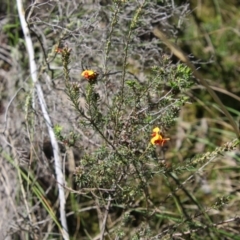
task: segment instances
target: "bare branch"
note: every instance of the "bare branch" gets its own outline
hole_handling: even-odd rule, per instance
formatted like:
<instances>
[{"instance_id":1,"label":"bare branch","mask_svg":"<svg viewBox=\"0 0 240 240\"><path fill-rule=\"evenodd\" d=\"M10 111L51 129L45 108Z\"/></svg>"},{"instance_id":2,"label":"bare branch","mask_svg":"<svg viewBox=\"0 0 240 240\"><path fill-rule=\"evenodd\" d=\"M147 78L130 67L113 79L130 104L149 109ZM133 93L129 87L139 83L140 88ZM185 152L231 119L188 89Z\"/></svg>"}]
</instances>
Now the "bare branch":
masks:
<instances>
[{"instance_id":1,"label":"bare branch","mask_svg":"<svg viewBox=\"0 0 240 240\"><path fill-rule=\"evenodd\" d=\"M108 215L111 202L111 198L109 195L108 202L106 208L104 217L103 222L101 228L100 240L103 240L104 238L104 236L106 225Z\"/></svg>"},{"instance_id":2,"label":"bare branch","mask_svg":"<svg viewBox=\"0 0 240 240\"><path fill-rule=\"evenodd\" d=\"M17 7L22 29L25 37L26 46L29 58L30 71L31 77L35 87L37 94L38 99L40 104L43 116L46 122L53 150L55 166L55 170L57 179L57 183L59 192L60 210L60 214L61 222L63 228L62 230L62 234L65 240L69 240L68 229L66 220L65 205L65 197L63 185L64 185L64 179L62 171L61 162L61 157L59 153L59 149L58 145L52 126L51 120L48 113L42 89L40 84L38 81L38 75L37 68L35 60L34 51L33 45L28 26L24 16L25 16L22 2L21 0L17 0Z\"/></svg>"}]
</instances>

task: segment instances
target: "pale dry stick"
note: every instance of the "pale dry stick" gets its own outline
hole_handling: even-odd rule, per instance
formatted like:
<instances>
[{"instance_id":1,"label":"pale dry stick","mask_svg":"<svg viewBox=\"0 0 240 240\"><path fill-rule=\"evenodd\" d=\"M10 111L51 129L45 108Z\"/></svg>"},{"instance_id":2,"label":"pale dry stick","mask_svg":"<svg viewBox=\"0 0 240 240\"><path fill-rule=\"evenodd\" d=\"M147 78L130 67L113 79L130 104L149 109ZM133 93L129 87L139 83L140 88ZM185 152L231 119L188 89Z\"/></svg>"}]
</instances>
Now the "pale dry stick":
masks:
<instances>
[{"instance_id":1,"label":"pale dry stick","mask_svg":"<svg viewBox=\"0 0 240 240\"><path fill-rule=\"evenodd\" d=\"M91 207L86 207L76 211L80 213L81 212L85 212L86 210L86 212L91 210L99 208L96 206L89 206ZM67 215L68 217L77 213L74 211L70 212L68 212Z\"/></svg>"},{"instance_id":2,"label":"pale dry stick","mask_svg":"<svg viewBox=\"0 0 240 240\"><path fill-rule=\"evenodd\" d=\"M17 4L18 12L21 24L22 30L24 34L26 45L27 53L28 51L30 70L30 74L36 90L38 99L40 104L43 116L46 122L53 150L55 166L55 170L57 179L57 183L59 194L60 210L60 214L61 224L63 229L61 229L64 240L68 240L69 239L67 223L66 219L65 204L64 183L64 179L62 171L61 162L61 157L59 153L59 149L58 145L52 126L51 120L48 113L42 89L40 84L38 80L37 68L35 60L33 44L32 41L27 23L25 19L25 15L22 2L21 0L16 0Z\"/></svg>"},{"instance_id":3,"label":"pale dry stick","mask_svg":"<svg viewBox=\"0 0 240 240\"><path fill-rule=\"evenodd\" d=\"M92 239L95 240L102 240L104 239L106 226L108 214L109 214L109 210L111 202L111 200L112 200L110 196L109 196L107 205L105 209L105 212L104 217L102 223L102 225L100 221L99 220L100 225L99 223L100 229L100 233L96 236ZM100 207L96 207L97 212L99 208Z\"/></svg>"},{"instance_id":4,"label":"pale dry stick","mask_svg":"<svg viewBox=\"0 0 240 240\"><path fill-rule=\"evenodd\" d=\"M193 74L196 78L207 90L216 103L217 103L229 121L231 125L237 136L238 138L239 136L239 130L237 125L233 118L230 114L226 107L224 106L222 102L206 81L201 74L195 67L191 62L185 53L176 45L168 40L164 33L157 28L153 28L153 34L163 41L164 44L172 51L174 55L180 59L183 62L192 70Z\"/></svg>"},{"instance_id":5,"label":"pale dry stick","mask_svg":"<svg viewBox=\"0 0 240 240\"><path fill-rule=\"evenodd\" d=\"M94 238L93 240L102 240L104 239L105 231L107 222L108 214L109 216L109 211L112 199L110 195L109 194L107 201L108 201L105 211L106 209L102 224L100 224L100 230L101 230L99 235ZM120 182L122 180L123 176L123 174L121 174L118 178L117 182ZM114 191L116 189L118 184L114 184L113 187ZM98 198L97 196L96 199Z\"/></svg>"},{"instance_id":6,"label":"pale dry stick","mask_svg":"<svg viewBox=\"0 0 240 240\"><path fill-rule=\"evenodd\" d=\"M108 215L111 202L111 198L109 194L109 196L107 206L106 205L105 213L102 225L101 227L100 240L103 240L104 238L104 234L105 232L107 219Z\"/></svg>"},{"instance_id":7,"label":"pale dry stick","mask_svg":"<svg viewBox=\"0 0 240 240\"><path fill-rule=\"evenodd\" d=\"M35 2L31 4L29 12L27 17L26 20L28 22L31 16L36 5L38 1L36 0L34 1Z\"/></svg>"}]
</instances>

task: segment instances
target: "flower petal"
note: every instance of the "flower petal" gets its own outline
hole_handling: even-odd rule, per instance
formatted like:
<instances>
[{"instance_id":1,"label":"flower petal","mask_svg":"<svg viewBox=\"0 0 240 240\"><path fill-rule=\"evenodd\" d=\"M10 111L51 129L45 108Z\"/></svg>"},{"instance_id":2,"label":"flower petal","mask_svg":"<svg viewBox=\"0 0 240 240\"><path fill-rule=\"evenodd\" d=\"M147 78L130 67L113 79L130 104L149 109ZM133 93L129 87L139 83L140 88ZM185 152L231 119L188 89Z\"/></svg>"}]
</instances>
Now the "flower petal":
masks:
<instances>
[{"instance_id":1,"label":"flower petal","mask_svg":"<svg viewBox=\"0 0 240 240\"><path fill-rule=\"evenodd\" d=\"M156 127L153 130L152 134L151 143L154 145L159 145L163 146L166 142L170 140L170 138L164 138L162 134L161 135L161 131L160 128Z\"/></svg>"}]
</instances>

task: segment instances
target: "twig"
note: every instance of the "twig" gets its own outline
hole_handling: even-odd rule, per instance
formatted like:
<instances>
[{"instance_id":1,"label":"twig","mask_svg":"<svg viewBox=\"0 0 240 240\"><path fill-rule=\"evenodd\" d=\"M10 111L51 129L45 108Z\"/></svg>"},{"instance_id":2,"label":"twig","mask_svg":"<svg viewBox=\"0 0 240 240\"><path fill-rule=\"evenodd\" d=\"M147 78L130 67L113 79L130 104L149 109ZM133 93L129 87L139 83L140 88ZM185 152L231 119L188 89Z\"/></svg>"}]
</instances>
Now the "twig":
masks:
<instances>
[{"instance_id":1,"label":"twig","mask_svg":"<svg viewBox=\"0 0 240 240\"><path fill-rule=\"evenodd\" d=\"M111 202L111 198L109 195L108 202L106 208L104 217L103 222L101 227L100 240L103 240L104 238L104 236L106 225L108 215Z\"/></svg>"},{"instance_id":2,"label":"twig","mask_svg":"<svg viewBox=\"0 0 240 240\"><path fill-rule=\"evenodd\" d=\"M35 60L34 51L32 40L30 36L30 32L26 21L22 2L21 0L17 0L17 7L22 29L25 37L26 47L28 53L29 59L30 71L31 77L35 87L37 94L38 99L40 104L43 116L46 122L53 150L57 183L59 193L60 211L60 216L62 228L62 234L64 239L67 240L69 239L65 209L65 197L63 185L64 185L64 179L62 171L61 162L61 157L59 153L59 149L58 145L52 126L51 120L48 113L42 89L40 84L38 81L38 77L37 68Z\"/></svg>"}]
</instances>

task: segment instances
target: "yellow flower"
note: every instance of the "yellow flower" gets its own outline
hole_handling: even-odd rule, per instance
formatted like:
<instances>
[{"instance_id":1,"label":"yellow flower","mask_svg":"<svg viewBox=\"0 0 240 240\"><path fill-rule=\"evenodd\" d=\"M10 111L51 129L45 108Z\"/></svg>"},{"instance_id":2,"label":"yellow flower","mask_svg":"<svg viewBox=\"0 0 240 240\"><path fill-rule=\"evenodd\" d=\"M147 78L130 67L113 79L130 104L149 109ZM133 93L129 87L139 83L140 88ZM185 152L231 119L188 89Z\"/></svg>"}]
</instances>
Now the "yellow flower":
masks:
<instances>
[{"instance_id":1,"label":"yellow flower","mask_svg":"<svg viewBox=\"0 0 240 240\"><path fill-rule=\"evenodd\" d=\"M161 132L160 128L156 127L155 129L154 127L152 134L151 143L154 145L159 145L163 146L166 142L170 140L170 138L164 138L164 137L161 133Z\"/></svg>"},{"instance_id":2,"label":"yellow flower","mask_svg":"<svg viewBox=\"0 0 240 240\"><path fill-rule=\"evenodd\" d=\"M98 75L95 71L91 70L86 70L82 72L81 76L85 78L86 79L91 81L92 80L96 80L96 79Z\"/></svg>"}]
</instances>

